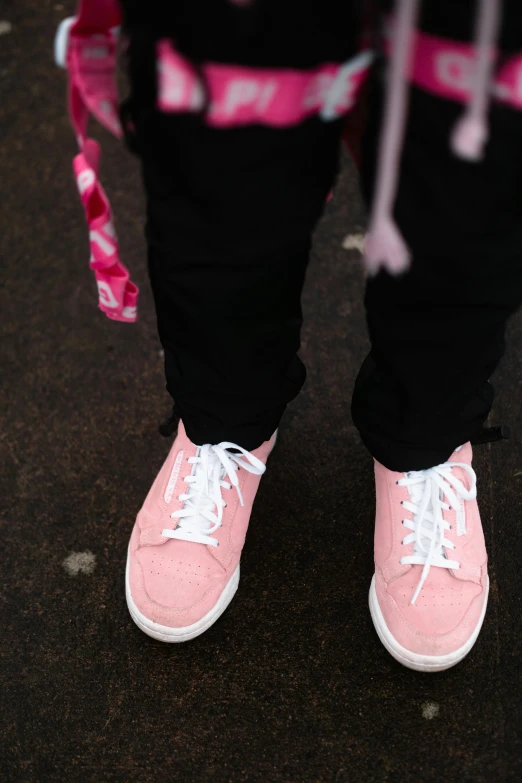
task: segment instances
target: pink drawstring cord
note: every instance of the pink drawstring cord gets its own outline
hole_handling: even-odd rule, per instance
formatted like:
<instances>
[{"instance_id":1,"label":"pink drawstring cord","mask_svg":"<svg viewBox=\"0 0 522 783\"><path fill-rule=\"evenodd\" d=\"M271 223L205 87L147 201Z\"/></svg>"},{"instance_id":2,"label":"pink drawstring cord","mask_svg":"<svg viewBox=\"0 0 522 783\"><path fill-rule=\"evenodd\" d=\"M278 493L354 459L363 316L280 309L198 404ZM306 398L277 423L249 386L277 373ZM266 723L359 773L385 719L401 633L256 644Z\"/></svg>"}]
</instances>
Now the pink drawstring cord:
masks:
<instances>
[{"instance_id":1,"label":"pink drawstring cord","mask_svg":"<svg viewBox=\"0 0 522 783\"><path fill-rule=\"evenodd\" d=\"M451 137L451 147L455 154L462 158L470 160L479 160L483 157L484 148L488 135L487 111L488 112L494 63L494 45L497 39L500 21L500 0L480 0L480 7L477 19L475 40L476 58L475 68L473 76L472 93L469 103L463 115L456 124Z\"/></svg>"},{"instance_id":2,"label":"pink drawstring cord","mask_svg":"<svg viewBox=\"0 0 522 783\"><path fill-rule=\"evenodd\" d=\"M382 129L381 133L375 191L371 214L368 234L365 242L364 259L365 267L369 274L375 274L383 267L393 274L397 274L406 270L410 264L410 252L393 218L393 207L397 190L401 153L406 121L408 90L407 75L413 50L414 36L419 7L419 0L399 0L399 10L394 30L394 36Z\"/></svg>"}]
</instances>

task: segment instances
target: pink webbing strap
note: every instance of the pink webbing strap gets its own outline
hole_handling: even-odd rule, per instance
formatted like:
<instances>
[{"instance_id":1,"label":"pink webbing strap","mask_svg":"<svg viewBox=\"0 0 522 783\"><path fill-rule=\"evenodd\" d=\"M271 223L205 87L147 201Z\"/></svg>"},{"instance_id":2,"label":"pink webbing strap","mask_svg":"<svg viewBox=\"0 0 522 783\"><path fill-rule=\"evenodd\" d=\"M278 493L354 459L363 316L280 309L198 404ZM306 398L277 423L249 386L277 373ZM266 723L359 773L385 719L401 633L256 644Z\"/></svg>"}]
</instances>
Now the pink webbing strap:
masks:
<instances>
[{"instance_id":1,"label":"pink webbing strap","mask_svg":"<svg viewBox=\"0 0 522 783\"><path fill-rule=\"evenodd\" d=\"M118 114L118 103L116 81L117 36L113 28L120 24L120 10L117 0L80 0L77 16L70 27L67 44L66 63L69 76L69 110L80 151L73 160L73 168L88 223L91 255L90 266L94 272L98 288L100 309L113 320L135 322L137 315L138 288L130 281L129 272L120 260L118 244L112 221L110 203L98 178L101 151L99 144L87 136L87 127L90 114L94 115L103 126L117 137L123 136Z\"/></svg>"},{"instance_id":2,"label":"pink webbing strap","mask_svg":"<svg viewBox=\"0 0 522 783\"><path fill-rule=\"evenodd\" d=\"M74 27L76 33L82 35L87 35L102 34L109 31L119 25L121 21L121 14L118 0L79 0L78 12Z\"/></svg>"}]
</instances>

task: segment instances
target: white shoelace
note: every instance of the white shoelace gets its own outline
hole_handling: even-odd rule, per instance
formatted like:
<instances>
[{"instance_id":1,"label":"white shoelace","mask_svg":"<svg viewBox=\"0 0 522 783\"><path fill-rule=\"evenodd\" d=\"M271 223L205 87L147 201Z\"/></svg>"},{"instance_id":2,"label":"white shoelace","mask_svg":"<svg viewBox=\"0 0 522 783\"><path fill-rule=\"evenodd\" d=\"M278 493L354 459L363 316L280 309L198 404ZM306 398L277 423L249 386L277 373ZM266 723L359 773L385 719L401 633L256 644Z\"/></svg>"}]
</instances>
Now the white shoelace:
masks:
<instances>
[{"instance_id":1,"label":"white shoelace","mask_svg":"<svg viewBox=\"0 0 522 783\"><path fill-rule=\"evenodd\" d=\"M438 567L457 570L461 567L458 561L448 559L444 549L455 549L454 544L445 537L445 531L452 529L443 516L443 511L452 509L456 512L457 528L456 532L459 536L466 533L466 523L464 501L476 499L476 474L469 464L456 462L448 462L430 469L405 473L404 478L398 481L398 485L409 487L410 501L402 501L403 507L414 515L412 520L403 520L402 524L412 532L403 539L402 545L414 544L413 554L401 558L400 564L423 565L420 581L410 602L414 604L423 586L431 567ZM469 476L472 482L469 489L451 473L454 467L461 467Z\"/></svg>"},{"instance_id":2,"label":"white shoelace","mask_svg":"<svg viewBox=\"0 0 522 783\"><path fill-rule=\"evenodd\" d=\"M179 520L175 529L163 529L162 535L168 538L177 539L214 546L218 546L218 540L211 535L222 525L223 510L227 505L222 496L222 489L230 490L233 485L238 493L240 504L244 505L237 475L237 471L242 468L255 475L262 475L266 469L264 463L248 451L230 442L223 442L217 445L205 445L198 448L196 456L188 458L188 462L194 465L191 476L186 476L184 480L189 486L187 492L179 496L178 500L183 502L183 507L169 515ZM233 449L241 453L233 453L228 449Z\"/></svg>"}]
</instances>

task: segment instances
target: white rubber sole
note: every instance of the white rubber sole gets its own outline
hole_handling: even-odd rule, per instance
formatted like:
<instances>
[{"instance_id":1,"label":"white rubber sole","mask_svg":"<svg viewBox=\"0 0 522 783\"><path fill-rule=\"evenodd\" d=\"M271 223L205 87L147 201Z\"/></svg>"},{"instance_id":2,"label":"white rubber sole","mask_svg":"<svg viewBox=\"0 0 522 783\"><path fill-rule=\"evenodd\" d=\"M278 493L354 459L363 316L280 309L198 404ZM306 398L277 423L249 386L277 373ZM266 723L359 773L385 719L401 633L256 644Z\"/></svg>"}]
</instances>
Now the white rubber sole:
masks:
<instances>
[{"instance_id":1,"label":"white rubber sole","mask_svg":"<svg viewBox=\"0 0 522 783\"><path fill-rule=\"evenodd\" d=\"M238 565L214 607L202 618L197 622L189 626L178 628L161 625L149 619L139 611L134 602L131 594L128 575L129 571L129 555L128 553L126 571L126 595L127 605L131 616L136 625L147 635L157 640L169 643L179 643L191 640L202 634L211 627L228 607L238 588L240 573L240 566Z\"/></svg>"},{"instance_id":2,"label":"white rubber sole","mask_svg":"<svg viewBox=\"0 0 522 783\"><path fill-rule=\"evenodd\" d=\"M446 655L437 656L421 655L413 652L400 645L389 630L385 621L378 602L375 586L375 576L373 576L369 594L369 605L373 624L382 643L389 653L402 665L413 670L423 672L439 672L452 667L464 659L475 643L477 639L482 626L486 611L489 589L489 578L486 586L487 594L479 621L470 639L459 649Z\"/></svg>"}]
</instances>

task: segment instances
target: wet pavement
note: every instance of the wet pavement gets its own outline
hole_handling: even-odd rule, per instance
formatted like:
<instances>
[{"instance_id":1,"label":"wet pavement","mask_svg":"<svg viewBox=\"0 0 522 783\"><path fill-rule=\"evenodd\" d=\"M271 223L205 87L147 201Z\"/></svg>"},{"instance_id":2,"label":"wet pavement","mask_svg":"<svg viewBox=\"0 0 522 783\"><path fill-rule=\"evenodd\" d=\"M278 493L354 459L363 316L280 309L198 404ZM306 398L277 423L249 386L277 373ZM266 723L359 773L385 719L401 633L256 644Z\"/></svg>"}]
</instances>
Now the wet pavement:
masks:
<instances>
[{"instance_id":1,"label":"wet pavement","mask_svg":"<svg viewBox=\"0 0 522 783\"><path fill-rule=\"evenodd\" d=\"M126 609L123 578L127 543L134 517L170 445L156 430L169 408L144 259L143 204L136 161L115 141L104 135L103 179L113 200L124 258L142 289L140 321L134 326L112 323L97 311L94 284L87 266L86 231L69 164L76 149L64 110L65 80L51 61L54 27L74 6L33 0L2 0L0 19L13 27L0 34L0 256L0 432L1 630L2 712L0 781L24 781L257 781L293 783L371 781L513 781L522 779L522 597L520 524L522 491L522 318L512 321L507 356L497 376L498 395L491 421L512 426L510 442L477 448L476 464L493 587L483 632L469 657L459 667L431 677L402 669L379 644L366 605L372 570L373 502L372 464L349 418L349 401L357 369L368 347L362 305L363 283L356 249L343 249L343 239L361 234L363 217L352 168L348 167L318 231L304 299L306 318L302 353L310 370L306 389L288 411L254 510L243 558L241 587L229 609L205 635L185 645L169 646L148 638L135 627Z\"/></svg>"}]
</instances>

